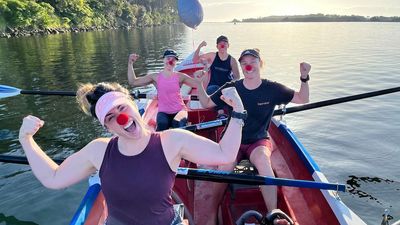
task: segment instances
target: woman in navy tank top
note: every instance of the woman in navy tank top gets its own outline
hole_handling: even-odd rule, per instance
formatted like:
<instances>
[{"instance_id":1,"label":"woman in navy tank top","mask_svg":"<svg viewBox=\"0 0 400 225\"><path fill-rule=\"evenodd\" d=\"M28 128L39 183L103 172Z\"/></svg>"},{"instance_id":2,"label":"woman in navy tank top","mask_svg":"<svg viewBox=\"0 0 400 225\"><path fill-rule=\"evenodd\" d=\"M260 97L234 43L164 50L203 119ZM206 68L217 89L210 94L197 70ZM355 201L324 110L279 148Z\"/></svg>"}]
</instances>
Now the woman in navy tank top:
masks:
<instances>
[{"instance_id":1,"label":"woman in navy tank top","mask_svg":"<svg viewBox=\"0 0 400 225\"><path fill-rule=\"evenodd\" d=\"M35 141L33 137L44 124L44 121L37 117L30 115L24 118L19 133L19 140L24 150L34 174L45 187L52 189L62 189L83 180L96 171L100 171L102 189L107 203L108 213L107 225L133 224L138 225L159 225L182 224L173 209L171 194L177 169L182 158L199 164L217 165L230 163L234 161L239 148L243 121L239 119L232 119L229 124L224 137L217 143L188 131L179 129L173 129L160 132L151 132L145 125L134 102L126 89L115 83L100 83L96 85L90 84L81 85L77 93L77 99L84 112L99 120L100 124L110 132L114 134L114 138L99 138L92 141L82 149L69 156L60 166L50 159ZM240 114L244 111L240 98L235 90L228 96L221 98Z\"/></svg>"},{"instance_id":2,"label":"woman in navy tank top","mask_svg":"<svg viewBox=\"0 0 400 225\"><path fill-rule=\"evenodd\" d=\"M203 61L205 61L210 65L208 69L209 69L210 77L209 82L206 89L207 94L211 95L227 82L240 79L240 75L237 62L235 58L231 56L228 52L229 45L229 41L227 37L221 34L216 40L216 44L217 52L210 52L200 55L200 49L208 44L204 41L201 42L195 52L193 58L193 63L200 63L204 64ZM217 118L221 118L225 117L223 107L216 106L215 109L218 114Z\"/></svg>"}]
</instances>

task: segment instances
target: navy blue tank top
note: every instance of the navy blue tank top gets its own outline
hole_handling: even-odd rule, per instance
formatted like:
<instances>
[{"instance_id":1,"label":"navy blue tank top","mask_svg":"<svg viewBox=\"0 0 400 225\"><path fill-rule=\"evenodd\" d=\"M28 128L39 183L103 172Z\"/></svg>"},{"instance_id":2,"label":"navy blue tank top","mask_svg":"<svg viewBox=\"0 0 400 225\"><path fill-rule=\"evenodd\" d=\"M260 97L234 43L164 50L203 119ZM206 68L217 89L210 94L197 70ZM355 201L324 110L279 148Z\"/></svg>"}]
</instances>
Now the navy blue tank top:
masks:
<instances>
[{"instance_id":1,"label":"navy blue tank top","mask_svg":"<svg viewBox=\"0 0 400 225\"><path fill-rule=\"evenodd\" d=\"M173 205L171 196L172 188L174 184L176 174L171 170L166 158L162 147L159 133L153 133L148 144L144 150L137 155L131 156L124 155L119 151L118 144L118 137L112 138L109 143L106 150L100 170L100 176L102 189L107 205L110 221L119 221L114 224L157 225L166 225L171 223L174 217Z\"/></svg>"},{"instance_id":2,"label":"navy blue tank top","mask_svg":"<svg viewBox=\"0 0 400 225\"><path fill-rule=\"evenodd\" d=\"M231 62L231 57L229 54L226 60L222 61L219 56L217 51L214 61L210 67L211 74L210 79L208 86L213 85L217 85L221 87L223 85L227 82L233 80Z\"/></svg>"}]
</instances>

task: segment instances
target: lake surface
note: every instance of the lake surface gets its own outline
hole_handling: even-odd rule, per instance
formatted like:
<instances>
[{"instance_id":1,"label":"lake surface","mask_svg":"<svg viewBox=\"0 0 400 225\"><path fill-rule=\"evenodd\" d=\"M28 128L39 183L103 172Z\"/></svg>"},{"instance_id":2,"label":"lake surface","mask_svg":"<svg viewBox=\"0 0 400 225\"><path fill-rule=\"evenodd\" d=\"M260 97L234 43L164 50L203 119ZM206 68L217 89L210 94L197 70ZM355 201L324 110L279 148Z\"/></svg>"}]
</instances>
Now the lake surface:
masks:
<instances>
[{"instance_id":1,"label":"lake surface","mask_svg":"<svg viewBox=\"0 0 400 225\"><path fill-rule=\"evenodd\" d=\"M127 84L127 61L129 53L135 52L142 56L135 65L137 75L157 71L162 67L161 54L165 48L174 48L183 58L193 51L202 40L208 41L204 51L216 51L215 39L223 33L230 41L229 51L236 59L244 48L259 48L265 64L263 73L266 78L280 82L294 89L299 89L299 62L306 61L312 65L310 85L312 102L335 98L399 86L400 82L400 23L256 23L235 25L228 23L203 23L198 30L193 31L181 25L167 26L129 30L77 33L9 39L0 39L0 84L31 90L75 90L79 82L91 82L112 81ZM284 119L313 157L330 182L349 183L356 188L350 193L340 193L342 200L363 219L369 224L380 224L383 209L390 209L392 216L400 220L400 92L387 95L286 115ZM18 132L23 116L30 114L38 116L47 123L35 137L40 146L52 157L65 157L78 150L96 137L108 135L96 121L80 112L73 97L19 95L14 97L0 99L0 154L23 155L18 139ZM0 225L68 224L87 188L85 181L66 189L57 191L45 189L36 179L28 166L0 163Z\"/></svg>"}]
</instances>

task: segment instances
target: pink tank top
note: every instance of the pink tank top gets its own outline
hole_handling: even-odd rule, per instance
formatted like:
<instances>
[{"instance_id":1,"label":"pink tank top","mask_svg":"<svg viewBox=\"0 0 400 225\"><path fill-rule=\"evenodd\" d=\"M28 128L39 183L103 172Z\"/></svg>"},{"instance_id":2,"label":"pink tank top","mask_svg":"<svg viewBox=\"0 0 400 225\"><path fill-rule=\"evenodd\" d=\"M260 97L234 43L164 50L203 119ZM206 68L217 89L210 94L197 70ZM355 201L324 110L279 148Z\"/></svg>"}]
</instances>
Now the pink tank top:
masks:
<instances>
[{"instance_id":1,"label":"pink tank top","mask_svg":"<svg viewBox=\"0 0 400 225\"><path fill-rule=\"evenodd\" d=\"M158 111L170 114L176 113L180 111L185 107L180 91L179 75L174 72L170 77L166 77L161 71L158 75L157 80L158 105Z\"/></svg>"}]
</instances>

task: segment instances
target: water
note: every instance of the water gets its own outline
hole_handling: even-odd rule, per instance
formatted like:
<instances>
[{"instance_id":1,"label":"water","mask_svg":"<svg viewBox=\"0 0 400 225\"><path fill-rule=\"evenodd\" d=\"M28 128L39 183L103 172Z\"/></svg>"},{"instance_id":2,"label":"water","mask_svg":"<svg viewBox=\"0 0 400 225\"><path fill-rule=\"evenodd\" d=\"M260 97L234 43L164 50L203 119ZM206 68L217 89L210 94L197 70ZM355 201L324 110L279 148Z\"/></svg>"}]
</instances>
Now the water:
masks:
<instances>
[{"instance_id":1,"label":"water","mask_svg":"<svg viewBox=\"0 0 400 225\"><path fill-rule=\"evenodd\" d=\"M127 84L127 60L129 53L136 52L142 56L135 65L137 75L157 71L163 66L160 57L166 47L176 49L182 58L192 52L202 40L208 41L204 51L215 51L215 38L222 34L228 36L231 45L229 51L236 59L244 48L258 47L265 64L263 73L265 77L285 84L295 89L299 87L299 63L305 61L312 64L310 87L312 102L399 86L400 82L400 23L280 23L250 24L204 23L194 32L182 26L166 26L125 31L109 31L9 39L0 39L0 83L28 90L75 90L79 82L113 81ZM340 194L343 201L369 224L380 224L381 216L385 208L390 209L392 216L400 220L400 188L399 165L400 157L400 121L399 92L393 94L290 114L285 117L287 123L310 153L331 182L350 183L355 189L350 193ZM0 153L23 154L18 141L18 130L24 115L32 114L40 117L47 123L35 137L40 146L52 157L66 157L100 135L107 135L96 122L79 111L73 97L66 97L21 95L0 100ZM86 180L62 191L46 190L34 177L28 166L9 164L0 164L0 225L20 224L68 224L87 188Z\"/></svg>"}]
</instances>

